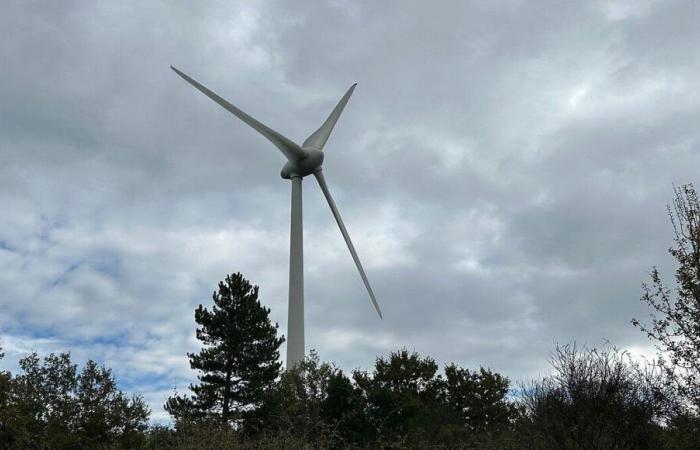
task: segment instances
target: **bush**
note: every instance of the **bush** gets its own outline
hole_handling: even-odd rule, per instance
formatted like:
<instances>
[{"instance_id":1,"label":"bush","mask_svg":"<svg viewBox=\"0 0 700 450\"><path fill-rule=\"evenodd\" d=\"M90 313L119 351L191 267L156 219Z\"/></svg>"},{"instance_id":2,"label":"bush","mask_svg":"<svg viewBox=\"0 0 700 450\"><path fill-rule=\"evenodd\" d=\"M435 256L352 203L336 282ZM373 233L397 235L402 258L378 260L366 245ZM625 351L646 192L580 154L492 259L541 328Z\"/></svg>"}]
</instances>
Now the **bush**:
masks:
<instances>
[{"instance_id":1,"label":"bush","mask_svg":"<svg viewBox=\"0 0 700 450\"><path fill-rule=\"evenodd\" d=\"M579 349L575 345L556 346L551 358L554 373L522 388L522 403L525 413L517 433L533 448L587 449L593 448L618 449L655 449L662 448L660 423L671 408L671 401L665 388L666 384L653 369L645 370L631 362L627 354L615 348L591 349Z\"/></svg>"}]
</instances>

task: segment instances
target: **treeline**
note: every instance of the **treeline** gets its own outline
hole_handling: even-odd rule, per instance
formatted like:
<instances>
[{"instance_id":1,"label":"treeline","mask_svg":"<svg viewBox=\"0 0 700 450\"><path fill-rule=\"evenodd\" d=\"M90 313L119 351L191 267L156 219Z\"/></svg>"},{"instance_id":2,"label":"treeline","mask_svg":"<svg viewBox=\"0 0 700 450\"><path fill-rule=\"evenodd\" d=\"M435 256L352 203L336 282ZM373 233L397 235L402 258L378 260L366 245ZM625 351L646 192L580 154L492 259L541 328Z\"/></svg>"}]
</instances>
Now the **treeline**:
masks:
<instances>
[{"instance_id":1,"label":"treeline","mask_svg":"<svg viewBox=\"0 0 700 450\"><path fill-rule=\"evenodd\" d=\"M92 448L136 448L142 444L148 429L149 410L141 397L127 395L118 389L110 370L89 360L79 372L77 365L72 362L68 353L50 354L41 360L35 352L19 360L20 372L14 376L7 372L0 372L0 449L69 449ZM4 356L0 351L0 359Z\"/></svg>"},{"instance_id":2,"label":"treeline","mask_svg":"<svg viewBox=\"0 0 700 450\"><path fill-rule=\"evenodd\" d=\"M50 355L41 360L35 353L21 359L18 374L0 372L0 449L139 448L143 449L298 448L432 448L517 449L700 449L700 216L700 203L691 184L677 189L673 207L668 210L676 235L670 253L678 262L675 291L666 287L656 269L651 272L652 284L644 286L642 301L652 308L650 323L631 321L664 351L664 356L643 366L634 362L626 352L607 345L598 349L568 345L556 346L551 354L549 375L514 386L508 378L487 368L470 369L451 364L440 368L433 358L404 349L377 358L372 369L348 372L321 360L315 352L294 368L282 370L278 351L284 340L257 297L259 291L239 273L227 276L218 286L208 307L200 305L195 312L196 336L203 344L200 352L186 355L199 380L189 386L189 394L174 394L164 406L172 418L172 427L148 426L149 412L141 397L128 395L119 390L110 370L90 361L79 371L68 354Z\"/></svg>"},{"instance_id":3,"label":"treeline","mask_svg":"<svg viewBox=\"0 0 700 450\"><path fill-rule=\"evenodd\" d=\"M403 349L377 360L371 372L355 371L349 376L332 364L322 362L314 352L299 366L284 372L266 388L260 404L231 404L229 420L223 420L221 408L199 409L193 400L186 415L179 411L174 417L174 427L147 426L149 411L139 396L128 396L118 389L109 370L89 361L80 372L67 354L50 355L41 360L34 354L22 359L19 375L0 374L0 441L4 449L138 448L142 449L303 448L417 448L532 449L697 449L700 442L700 418L680 399L663 372L634 364L624 352L609 347L598 350L567 345L558 347L551 353L552 374L520 386L512 386L506 377L487 369L470 370L451 364L440 370L434 360Z\"/></svg>"}]
</instances>

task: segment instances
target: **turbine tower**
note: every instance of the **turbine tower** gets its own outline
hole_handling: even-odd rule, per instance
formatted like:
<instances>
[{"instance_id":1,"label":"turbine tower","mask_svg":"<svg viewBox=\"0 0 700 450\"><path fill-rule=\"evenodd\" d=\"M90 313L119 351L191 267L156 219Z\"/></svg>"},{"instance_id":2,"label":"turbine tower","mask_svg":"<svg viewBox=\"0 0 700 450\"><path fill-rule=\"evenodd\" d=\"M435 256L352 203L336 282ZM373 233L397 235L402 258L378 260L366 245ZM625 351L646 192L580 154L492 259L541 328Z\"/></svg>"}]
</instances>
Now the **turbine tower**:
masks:
<instances>
[{"instance_id":1,"label":"turbine tower","mask_svg":"<svg viewBox=\"0 0 700 450\"><path fill-rule=\"evenodd\" d=\"M317 180L342 234L376 311L381 320L382 313L352 242L329 190L322 171L324 156L323 149L336 123L355 88L356 84L351 86L321 126L305 140L301 146L253 118L175 67L170 66L179 76L261 134L279 149L287 160L281 171L282 178L291 180L292 187L291 212L288 323L287 346L287 369L291 368L304 359L305 352L304 335L304 304L302 182L305 176L313 174Z\"/></svg>"}]
</instances>

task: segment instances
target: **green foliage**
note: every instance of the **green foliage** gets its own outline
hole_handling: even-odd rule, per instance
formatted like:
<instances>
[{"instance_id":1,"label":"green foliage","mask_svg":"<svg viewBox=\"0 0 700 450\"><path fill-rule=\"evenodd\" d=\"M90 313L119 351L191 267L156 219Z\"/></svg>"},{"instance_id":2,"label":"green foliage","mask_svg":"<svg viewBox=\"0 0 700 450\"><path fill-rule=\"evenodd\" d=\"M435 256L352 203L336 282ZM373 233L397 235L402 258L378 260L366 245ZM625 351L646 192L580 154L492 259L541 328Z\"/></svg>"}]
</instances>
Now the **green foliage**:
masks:
<instances>
[{"instance_id":1,"label":"green foliage","mask_svg":"<svg viewBox=\"0 0 700 450\"><path fill-rule=\"evenodd\" d=\"M350 379L336 366L322 361L315 352L296 368L285 372L265 390L264 400L238 426L219 420L180 420L175 428L156 426L145 430L148 411L139 397L128 399L117 388L110 371L90 361L80 372L67 354L50 355L42 360L35 353L20 360L21 372L13 378L6 374L6 390L0 383L0 448L37 448L64 449L81 448L202 449L371 448L558 449L617 448L685 450L696 448L700 432L700 419L691 412L671 409L678 406L657 373L641 370L617 350L579 350L574 346L557 347L552 356L553 374L524 388L520 406L507 399L509 379L487 369L471 371L450 363L441 374L435 361L404 349L377 360L371 372L355 371ZM195 410L194 400L179 397L183 411ZM669 417L665 428L658 424L661 417Z\"/></svg>"},{"instance_id":2,"label":"green foliage","mask_svg":"<svg viewBox=\"0 0 700 450\"><path fill-rule=\"evenodd\" d=\"M340 369L326 362L321 362L316 352L312 350L309 356L293 368L283 373L280 379L266 397L265 406L265 416L259 429L269 433L290 435L308 442L324 443L335 447L346 441L353 441L351 437L357 416L363 414L357 396L351 382Z\"/></svg>"},{"instance_id":3,"label":"green foliage","mask_svg":"<svg viewBox=\"0 0 700 450\"><path fill-rule=\"evenodd\" d=\"M485 369L473 373L454 365L446 367L447 379L438 374L438 365L430 358L423 358L404 349L390 354L388 358L377 358L373 372L355 371L351 380L337 367L321 361L314 351L298 366L284 373L266 398L260 430L267 433L290 435L323 447L339 448L352 446L396 448L439 444L450 445L498 440L507 431L514 420L515 407L506 400L509 382L506 378Z\"/></svg>"},{"instance_id":4,"label":"green foliage","mask_svg":"<svg viewBox=\"0 0 700 450\"><path fill-rule=\"evenodd\" d=\"M198 379L201 383L191 385L192 397L174 395L164 406L178 424L184 421L216 421L224 423L239 423L247 416L255 416L255 410L261 406L265 392L279 375L281 365L279 361L279 347L285 339L277 337L277 324L273 325L269 318L269 309L262 306L258 299L258 287L251 284L239 273L225 277L225 281L219 283L219 290L213 294L213 306L211 310L201 305L195 310L195 320L198 325L195 336L205 345L198 354L188 354L191 368L199 371Z\"/></svg>"},{"instance_id":5,"label":"green foliage","mask_svg":"<svg viewBox=\"0 0 700 450\"><path fill-rule=\"evenodd\" d=\"M366 413L366 403L360 390L355 387L350 380L341 370L337 369L329 376L327 387L327 393L321 405L321 415L334 431L334 437L344 443L365 444L373 433L369 432L370 426Z\"/></svg>"},{"instance_id":6,"label":"green foliage","mask_svg":"<svg viewBox=\"0 0 700 450\"><path fill-rule=\"evenodd\" d=\"M255 436L250 436L235 430L230 427L220 423L210 422L185 423L176 429L159 426L153 427L147 434L147 439L144 445L140 448L144 450L160 450L164 449L177 450L218 450L225 449L248 450L274 450L339 448L337 447L330 447L322 442L307 441L297 436L285 432L261 433Z\"/></svg>"},{"instance_id":7,"label":"green foliage","mask_svg":"<svg viewBox=\"0 0 700 450\"><path fill-rule=\"evenodd\" d=\"M322 433L324 426L321 413L322 409L322 403L326 400L329 380L336 369L328 363L321 363L317 354L312 350L309 356L293 368L284 372L279 380L266 398L266 406L270 424L275 428L282 430L289 430L303 438L316 438Z\"/></svg>"},{"instance_id":8,"label":"green foliage","mask_svg":"<svg viewBox=\"0 0 700 450\"><path fill-rule=\"evenodd\" d=\"M506 400L509 389L509 379L482 367L477 371L472 372L452 364L445 368L447 403L460 412L461 424L465 429L473 433L498 433L508 431L512 426L513 420L518 414L517 405Z\"/></svg>"},{"instance_id":9,"label":"green foliage","mask_svg":"<svg viewBox=\"0 0 700 450\"><path fill-rule=\"evenodd\" d=\"M0 443L10 442L18 433L17 425L16 423L18 415L13 403L11 401L11 373L4 371L0 371ZM4 358L4 354L0 347L0 359Z\"/></svg>"},{"instance_id":10,"label":"green foliage","mask_svg":"<svg viewBox=\"0 0 700 450\"><path fill-rule=\"evenodd\" d=\"M13 378L6 378L9 384L5 406L11 413L11 419L3 422L3 441L7 448L41 448L64 449L75 448L130 447L142 441L147 425L149 411L142 399L137 396L127 398L117 387L110 370L100 366L89 360L79 374L76 365L72 363L68 353L50 354L41 360L35 352L19 361L21 372Z\"/></svg>"},{"instance_id":11,"label":"green foliage","mask_svg":"<svg viewBox=\"0 0 700 450\"><path fill-rule=\"evenodd\" d=\"M18 412L22 430L26 431L27 436L18 438L24 445L37 445L41 442L51 442L62 448L77 444L77 437L72 431L73 420L77 417L77 405L75 393L77 385L77 366L72 364L69 353L50 354L42 361L35 352L19 361L21 373L14 378L12 391L13 401Z\"/></svg>"},{"instance_id":12,"label":"green foliage","mask_svg":"<svg viewBox=\"0 0 700 450\"><path fill-rule=\"evenodd\" d=\"M377 358L372 375L362 371L355 371L352 376L366 404L366 413L378 438L385 442L401 442L406 439L417 440L424 440L434 437L445 423L450 421L450 411L446 410L444 402L441 401L443 396L443 379L437 375L438 365L430 358L422 358L416 353L410 353L404 349L390 355L389 359Z\"/></svg>"},{"instance_id":13,"label":"green foliage","mask_svg":"<svg viewBox=\"0 0 700 450\"><path fill-rule=\"evenodd\" d=\"M145 429L149 413L148 409L141 397L135 396L128 398L117 388L110 369L98 366L94 361L88 361L83 370L77 378L77 387L75 391L75 396L77 416L73 426L76 433L81 439L81 447L93 447L110 442L120 442L120 444L130 446L140 440L141 434Z\"/></svg>"},{"instance_id":14,"label":"green foliage","mask_svg":"<svg viewBox=\"0 0 700 450\"><path fill-rule=\"evenodd\" d=\"M516 407L506 399L509 383L508 379L483 368L475 373L452 364L445 367L445 376L439 373L437 363L430 357L423 358L416 353L403 349L385 358L377 358L373 372L355 371L353 377L369 426L362 424L365 431L363 442L378 442L387 447L416 447L435 445L486 448L490 443L501 442L513 423Z\"/></svg>"},{"instance_id":15,"label":"green foliage","mask_svg":"<svg viewBox=\"0 0 700 450\"><path fill-rule=\"evenodd\" d=\"M666 424L664 444L664 448L668 450L695 450L700 448L700 418L696 413L688 411L681 411L670 418Z\"/></svg>"}]
</instances>

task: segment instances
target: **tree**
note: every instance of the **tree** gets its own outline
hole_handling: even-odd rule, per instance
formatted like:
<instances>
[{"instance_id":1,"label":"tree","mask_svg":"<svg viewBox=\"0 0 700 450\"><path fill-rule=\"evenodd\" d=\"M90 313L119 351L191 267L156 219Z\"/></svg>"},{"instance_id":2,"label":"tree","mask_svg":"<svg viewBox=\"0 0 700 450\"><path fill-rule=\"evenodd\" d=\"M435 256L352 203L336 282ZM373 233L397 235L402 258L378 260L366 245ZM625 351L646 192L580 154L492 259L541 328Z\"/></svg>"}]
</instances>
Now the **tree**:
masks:
<instances>
[{"instance_id":1,"label":"tree","mask_svg":"<svg viewBox=\"0 0 700 450\"><path fill-rule=\"evenodd\" d=\"M404 349L391 353L388 359L377 358L373 374L362 371L354 371L353 378L366 404L366 414L371 422L372 428L380 440L393 443L424 442L434 440L442 426L455 420L456 414L449 410L444 400L444 385L441 376L437 374L438 366L432 358L422 358L416 353Z\"/></svg>"},{"instance_id":2,"label":"tree","mask_svg":"<svg viewBox=\"0 0 700 450\"><path fill-rule=\"evenodd\" d=\"M284 339L277 336L277 324L272 324L269 318L269 309L262 306L258 298L259 286L253 286L239 273L227 276L218 286L218 292L213 293L213 305L211 310L201 305L195 310L195 321L198 325L196 336L205 346L198 354L188 353L191 368L199 371L199 384L191 384L192 398L176 395L169 399L164 407L177 421L192 419L201 420L213 420L226 424L237 422L261 405L265 390L269 388L280 374L279 349Z\"/></svg>"},{"instance_id":3,"label":"tree","mask_svg":"<svg viewBox=\"0 0 700 450\"><path fill-rule=\"evenodd\" d=\"M519 439L524 442L529 439L535 448L580 449L653 449L662 448L660 441L661 429L656 422L668 412L669 399L664 389L665 384L656 377L660 374L651 369L643 370L630 361L627 354L614 348L592 349L579 349L574 345L556 346L551 358L551 363L554 370L552 374L522 388L522 403L525 409L525 416L519 427Z\"/></svg>"},{"instance_id":4,"label":"tree","mask_svg":"<svg viewBox=\"0 0 700 450\"><path fill-rule=\"evenodd\" d=\"M366 406L360 390L356 388L342 370L336 369L331 373L326 386L327 393L321 404L321 415L326 423L330 425L335 432L341 443L350 444L367 445L367 437L372 435L366 431L370 426L365 414Z\"/></svg>"},{"instance_id":5,"label":"tree","mask_svg":"<svg viewBox=\"0 0 700 450\"><path fill-rule=\"evenodd\" d=\"M509 385L509 379L482 367L478 372L462 368L452 364L445 367L445 378L448 403L461 414L462 426L473 433L497 433L506 431L511 428L512 423L517 414L516 406L507 400Z\"/></svg>"},{"instance_id":6,"label":"tree","mask_svg":"<svg viewBox=\"0 0 700 450\"><path fill-rule=\"evenodd\" d=\"M260 415L260 428L267 432L282 433L309 442L314 442L320 447L343 448L353 443L363 443L361 438L368 425L365 417L360 395L344 372L331 363L321 362L317 353L312 349L307 357L293 368L283 372L279 380L266 396L264 415Z\"/></svg>"},{"instance_id":7,"label":"tree","mask_svg":"<svg viewBox=\"0 0 700 450\"><path fill-rule=\"evenodd\" d=\"M347 402L336 389L339 378L350 382L341 370L326 362L321 362L317 353L312 349L309 355L294 367L282 373L280 379L266 395L264 415L261 414L260 427L274 432L288 434L308 442L324 443L331 447L341 446L337 434L338 422L342 419Z\"/></svg>"},{"instance_id":8,"label":"tree","mask_svg":"<svg viewBox=\"0 0 700 450\"><path fill-rule=\"evenodd\" d=\"M17 429L16 424L17 414L11 401L11 374L6 371L0 371L0 448L7 448L16 441ZM4 358L4 354L0 347L0 359Z\"/></svg>"},{"instance_id":9,"label":"tree","mask_svg":"<svg viewBox=\"0 0 700 450\"><path fill-rule=\"evenodd\" d=\"M50 354L42 360L35 352L19 360L20 372L12 381L12 399L17 415L20 434L18 440L29 446L40 446L51 441L56 448L64 448L77 445L77 440L72 428L72 422L77 414L74 394L77 383L77 366L71 362L70 353Z\"/></svg>"},{"instance_id":10,"label":"tree","mask_svg":"<svg viewBox=\"0 0 700 450\"><path fill-rule=\"evenodd\" d=\"M50 354L41 360L35 352L19 361L21 372L10 381L10 403L13 415L13 432L10 440L12 448L91 448L114 445L132 447L138 443L147 426L149 411L142 398L137 396L129 398L118 388L110 370L97 365L94 361L88 361L82 371L78 373L76 364L72 364L69 353Z\"/></svg>"},{"instance_id":11,"label":"tree","mask_svg":"<svg viewBox=\"0 0 700 450\"><path fill-rule=\"evenodd\" d=\"M674 189L675 196L673 207L668 206L667 210L675 233L674 246L669 249L669 253L674 257L678 264L675 276L675 297L662 280L657 268L653 267L651 273L651 285L643 284L643 295L641 300L653 308L650 324L643 324L635 318L631 322L657 344L657 348L669 355L670 361L660 360L667 372L672 378L680 393L695 406L696 410L700 408L700 204L696 191L691 183Z\"/></svg>"},{"instance_id":12,"label":"tree","mask_svg":"<svg viewBox=\"0 0 700 450\"><path fill-rule=\"evenodd\" d=\"M96 447L111 442L116 442L131 447L141 439L146 427L149 411L142 398L138 396L127 397L124 393L118 390L110 369L98 366L94 361L89 360L76 380L75 395L75 408L77 413L73 421L73 428L76 434L80 439L81 447L85 448Z\"/></svg>"},{"instance_id":13,"label":"tree","mask_svg":"<svg viewBox=\"0 0 700 450\"><path fill-rule=\"evenodd\" d=\"M280 380L268 394L263 422L268 425L267 432L279 432L301 439L306 442L323 443L320 447L343 448L350 446L367 447L382 447L434 445L483 447L488 443L505 444L499 438L511 430L516 414L516 407L506 399L509 384L506 378L487 369L472 372L452 364L445 368L446 378L441 375L434 360L404 349L393 353L386 358L377 358L373 372L354 370L352 380L334 365L321 361L314 351L298 366L283 373Z\"/></svg>"}]
</instances>

